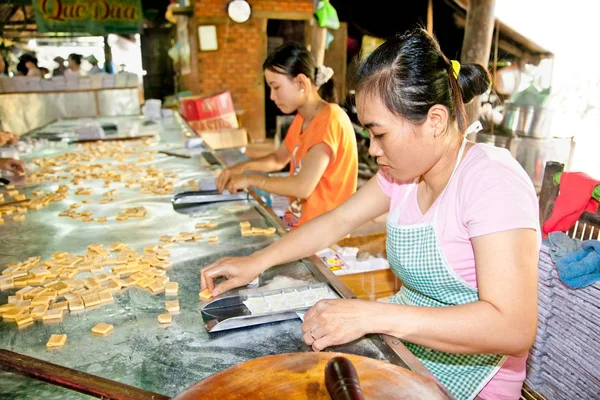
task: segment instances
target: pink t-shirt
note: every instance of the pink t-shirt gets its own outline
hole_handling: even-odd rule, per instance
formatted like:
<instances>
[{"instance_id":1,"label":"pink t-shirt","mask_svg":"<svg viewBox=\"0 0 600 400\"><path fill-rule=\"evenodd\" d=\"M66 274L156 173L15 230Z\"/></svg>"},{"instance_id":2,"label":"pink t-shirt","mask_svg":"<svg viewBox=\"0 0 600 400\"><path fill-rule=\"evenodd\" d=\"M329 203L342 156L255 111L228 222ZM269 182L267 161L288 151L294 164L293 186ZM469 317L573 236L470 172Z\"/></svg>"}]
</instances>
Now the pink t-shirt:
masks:
<instances>
[{"instance_id":1,"label":"pink t-shirt","mask_svg":"<svg viewBox=\"0 0 600 400\"><path fill-rule=\"evenodd\" d=\"M520 165L507 150L484 144L475 144L465 155L447 186L441 202L436 229L442 249L450 266L466 281L477 288L477 279L474 254L470 238L512 229L531 228L538 232L538 251L541 244L537 197L532 181ZM484 388L479 396L487 400L519 399L522 386L525 377L527 356L518 358L510 356L496 375ZM402 224L414 224L430 222L442 195L437 199L425 214L422 214L417 202L417 189L413 188L399 213L398 222ZM381 190L391 198L390 211L402 202L407 190L413 183L398 182L380 171L376 176Z\"/></svg>"}]
</instances>

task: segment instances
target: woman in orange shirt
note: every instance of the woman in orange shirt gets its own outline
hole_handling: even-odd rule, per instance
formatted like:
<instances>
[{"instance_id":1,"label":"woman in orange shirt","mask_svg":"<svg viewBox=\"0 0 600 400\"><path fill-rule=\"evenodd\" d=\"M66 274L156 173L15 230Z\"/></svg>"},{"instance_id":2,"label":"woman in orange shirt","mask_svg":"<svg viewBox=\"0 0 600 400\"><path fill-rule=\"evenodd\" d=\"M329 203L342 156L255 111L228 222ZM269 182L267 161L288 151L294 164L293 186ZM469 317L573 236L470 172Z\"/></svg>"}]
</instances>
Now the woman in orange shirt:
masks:
<instances>
[{"instance_id":1,"label":"woman in orange shirt","mask_svg":"<svg viewBox=\"0 0 600 400\"><path fill-rule=\"evenodd\" d=\"M265 79L271 90L270 98L282 112L289 114L297 112L282 145L274 152L263 157L239 163L222 171L217 179L217 189L221 192L226 189L232 193L251 186L276 194L290 197L290 205L284 218L289 228L294 228L340 205L356 191L358 170L358 155L354 128L346 112L332 101L334 97L332 69L322 66L317 67L311 55L303 45L296 43L287 43L275 50L264 62ZM257 173L244 173L248 171L263 172L279 171L290 162L290 175L286 177L272 177Z\"/></svg>"}]
</instances>

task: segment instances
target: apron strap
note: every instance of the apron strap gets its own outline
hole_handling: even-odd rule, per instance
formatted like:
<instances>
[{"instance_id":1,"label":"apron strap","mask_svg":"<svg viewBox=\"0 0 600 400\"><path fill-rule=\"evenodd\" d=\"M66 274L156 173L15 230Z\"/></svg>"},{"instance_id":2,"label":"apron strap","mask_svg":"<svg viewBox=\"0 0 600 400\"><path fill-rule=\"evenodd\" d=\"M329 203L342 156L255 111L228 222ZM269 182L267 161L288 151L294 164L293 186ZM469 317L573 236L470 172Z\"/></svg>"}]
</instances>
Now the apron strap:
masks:
<instances>
[{"instance_id":1,"label":"apron strap","mask_svg":"<svg viewBox=\"0 0 600 400\"><path fill-rule=\"evenodd\" d=\"M447 188L459 165L465 150L467 142L466 136L470 134L479 132L482 128L482 123L478 120L469 126L466 130L463 135L463 139L456 162L454 168L446 186L443 190L439 197L439 201L437 203L435 212L432 221L435 227L438 218L439 210L440 206L442 202L443 195L445 194Z\"/></svg>"},{"instance_id":2,"label":"apron strap","mask_svg":"<svg viewBox=\"0 0 600 400\"><path fill-rule=\"evenodd\" d=\"M481 122L478 120L477 120L468 127L464 133L463 136L467 136L472 133L477 133L481 130L483 129Z\"/></svg>"}]
</instances>

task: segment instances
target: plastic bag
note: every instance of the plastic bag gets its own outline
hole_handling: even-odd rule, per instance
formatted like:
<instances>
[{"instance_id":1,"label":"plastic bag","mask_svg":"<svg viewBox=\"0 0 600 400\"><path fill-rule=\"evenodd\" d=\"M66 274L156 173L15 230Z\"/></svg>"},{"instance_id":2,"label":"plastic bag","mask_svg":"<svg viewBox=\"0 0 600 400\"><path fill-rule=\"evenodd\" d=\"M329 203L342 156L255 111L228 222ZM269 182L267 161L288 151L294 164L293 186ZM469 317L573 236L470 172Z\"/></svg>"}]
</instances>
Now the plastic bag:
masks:
<instances>
[{"instance_id":1,"label":"plastic bag","mask_svg":"<svg viewBox=\"0 0 600 400\"><path fill-rule=\"evenodd\" d=\"M336 30L340 28L340 23L338 17L337 12L334 7L330 4L329 0L321 0L318 4L315 13L318 22L320 27L325 28Z\"/></svg>"},{"instance_id":2,"label":"plastic bag","mask_svg":"<svg viewBox=\"0 0 600 400\"><path fill-rule=\"evenodd\" d=\"M519 106L528 106L543 107L545 104L549 96L551 88L542 89L531 83L527 88L519 92L515 93L512 97L511 102Z\"/></svg>"}]
</instances>

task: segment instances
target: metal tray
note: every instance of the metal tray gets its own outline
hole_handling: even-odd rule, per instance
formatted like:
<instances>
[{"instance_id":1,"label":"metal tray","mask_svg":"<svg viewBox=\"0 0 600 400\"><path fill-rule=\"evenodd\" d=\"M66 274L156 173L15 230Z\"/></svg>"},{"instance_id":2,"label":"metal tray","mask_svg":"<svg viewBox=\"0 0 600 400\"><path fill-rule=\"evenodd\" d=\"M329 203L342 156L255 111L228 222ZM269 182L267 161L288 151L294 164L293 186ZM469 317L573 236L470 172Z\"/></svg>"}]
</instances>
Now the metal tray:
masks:
<instances>
[{"instance_id":1,"label":"metal tray","mask_svg":"<svg viewBox=\"0 0 600 400\"><path fill-rule=\"evenodd\" d=\"M338 297L340 296L326 283L318 283L306 285L289 287L287 288L265 290L260 288L254 289L241 290L237 295L227 296L218 298L204 305L201 310L206 330L210 333L226 330L292 319L299 318L298 313L303 313L312 306L306 306L257 314L253 314L244 303L244 301L254 297L262 297L275 294L281 294L301 290L321 288L327 288L330 293Z\"/></svg>"},{"instance_id":2,"label":"metal tray","mask_svg":"<svg viewBox=\"0 0 600 400\"><path fill-rule=\"evenodd\" d=\"M226 191L220 193L216 190L204 190L200 191L190 191L178 193L174 195L171 201L174 208L176 209L180 206L187 206L197 204L204 204L220 202L245 200L249 200L251 197L247 191L243 191L236 193L230 193Z\"/></svg>"}]
</instances>

